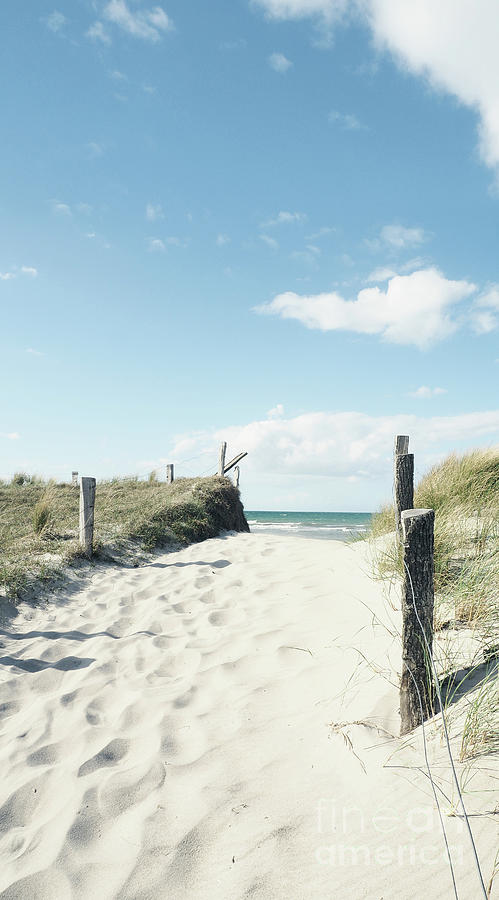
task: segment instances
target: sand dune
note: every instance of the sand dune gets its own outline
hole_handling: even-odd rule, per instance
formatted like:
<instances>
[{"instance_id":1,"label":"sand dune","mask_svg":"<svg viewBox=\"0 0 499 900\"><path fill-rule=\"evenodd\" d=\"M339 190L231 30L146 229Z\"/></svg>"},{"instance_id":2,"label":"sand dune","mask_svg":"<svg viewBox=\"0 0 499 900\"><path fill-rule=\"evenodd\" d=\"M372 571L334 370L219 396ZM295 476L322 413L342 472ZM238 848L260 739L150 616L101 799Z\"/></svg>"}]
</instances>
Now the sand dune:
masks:
<instances>
[{"instance_id":1,"label":"sand dune","mask_svg":"<svg viewBox=\"0 0 499 900\"><path fill-rule=\"evenodd\" d=\"M19 616L0 630L0 713L0 897L19 900L107 899L150 900L350 898L446 898L454 895L418 733L403 743L398 737L398 696L394 674L399 664L399 614L369 575L370 563L365 545L239 534L213 540L161 558L139 569L99 569L83 591L56 598L39 610L22 606ZM461 899L480 897L468 841L459 816L445 816ZM493 818L477 814L472 824L485 874L490 878L497 839ZM453 811L448 762L437 723L427 725L430 758ZM493 807L493 760L475 764L474 813ZM390 624L393 636L377 620Z\"/></svg>"}]
</instances>

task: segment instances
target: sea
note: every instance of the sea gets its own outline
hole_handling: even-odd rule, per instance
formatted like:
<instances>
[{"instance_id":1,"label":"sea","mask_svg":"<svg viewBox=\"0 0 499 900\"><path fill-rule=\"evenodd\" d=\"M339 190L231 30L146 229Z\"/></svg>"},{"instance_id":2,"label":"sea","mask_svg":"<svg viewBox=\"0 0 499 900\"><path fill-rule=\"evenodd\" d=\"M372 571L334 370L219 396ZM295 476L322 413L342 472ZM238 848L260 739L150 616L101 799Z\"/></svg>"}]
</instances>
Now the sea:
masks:
<instances>
[{"instance_id":1,"label":"sea","mask_svg":"<svg viewBox=\"0 0 499 900\"><path fill-rule=\"evenodd\" d=\"M246 510L245 514L252 533L269 533L307 538L342 541L346 542L360 537L367 532L371 519L372 513L327 512L257 511Z\"/></svg>"}]
</instances>

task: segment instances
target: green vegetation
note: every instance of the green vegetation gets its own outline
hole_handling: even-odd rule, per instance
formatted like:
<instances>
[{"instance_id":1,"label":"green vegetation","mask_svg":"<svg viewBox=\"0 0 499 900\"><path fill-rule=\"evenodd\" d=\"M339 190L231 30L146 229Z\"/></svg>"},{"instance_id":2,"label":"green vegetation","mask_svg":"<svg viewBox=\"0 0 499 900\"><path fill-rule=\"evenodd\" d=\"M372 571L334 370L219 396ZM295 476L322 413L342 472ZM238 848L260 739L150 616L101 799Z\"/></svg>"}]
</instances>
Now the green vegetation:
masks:
<instances>
[{"instance_id":1,"label":"green vegetation","mask_svg":"<svg viewBox=\"0 0 499 900\"><path fill-rule=\"evenodd\" d=\"M181 478L170 485L155 480L115 479L98 483L96 492L94 544L95 557L130 564L136 563L154 549L176 547L214 537L224 530L244 531L248 529L238 491L228 478L215 477L191 479ZM10 484L0 484L0 592L12 598L20 597L29 589L39 589L42 582L52 582L56 576L61 576L67 567L82 558L78 542L79 489L68 484L47 483L17 472Z\"/></svg>"},{"instance_id":2,"label":"green vegetation","mask_svg":"<svg viewBox=\"0 0 499 900\"><path fill-rule=\"evenodd\" d=\"M435 632L447 637L445 652L440 648L439 667L443 675L465 663L457 649L459 641L453 641L465 632L470 634L476 651L473 666L492 662L499 657L499 449L474 451L460 456L453 454L431 469L421 480L415 490L414 504L416 508L433 508L435 512ZM485 681L470 702L463 734L461 759L469 758L485 750L497 750L499 746L499 701L497 673ZM402 576L402 548L393 538L375 542L375 573L377 577L392 579ZM386 505L372 520L371 537L378 538L394 531L394 508Z\"/></svg>"}]
</instances>

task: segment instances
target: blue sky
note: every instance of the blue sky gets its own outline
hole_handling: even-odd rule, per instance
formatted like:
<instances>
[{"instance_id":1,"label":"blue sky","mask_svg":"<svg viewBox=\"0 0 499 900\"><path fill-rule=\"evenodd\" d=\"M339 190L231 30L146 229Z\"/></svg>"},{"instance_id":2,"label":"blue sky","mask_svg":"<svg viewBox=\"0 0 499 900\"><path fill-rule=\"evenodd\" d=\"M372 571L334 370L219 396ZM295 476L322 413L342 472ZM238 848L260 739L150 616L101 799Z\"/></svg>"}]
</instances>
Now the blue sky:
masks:
<instances>
[{"instance_id":1,"label":"blue sky","mask_svg":"<svg viewBox=\"0 0 499 900\"><path fill-rule=\"evenodd\" d=\"M249 450L240 477L247 508L366 510L375 508L390 492L392 436L410 432L419 472L450 450L492 445L499 441L499 294L497 264L499 185L499 14L493 0L412 3L407 0L219 0L212 4L174 0L158 6L136 0L84 0L51 4L5 0L2 6L2 190L0 196L0 296L3 308L0 477L19 469L65 479L73 469L99 477L152 470L174 460L179 475L203 473L214 466L221 437L229 441L228 453Z\"/></svg>"}]
</instances>

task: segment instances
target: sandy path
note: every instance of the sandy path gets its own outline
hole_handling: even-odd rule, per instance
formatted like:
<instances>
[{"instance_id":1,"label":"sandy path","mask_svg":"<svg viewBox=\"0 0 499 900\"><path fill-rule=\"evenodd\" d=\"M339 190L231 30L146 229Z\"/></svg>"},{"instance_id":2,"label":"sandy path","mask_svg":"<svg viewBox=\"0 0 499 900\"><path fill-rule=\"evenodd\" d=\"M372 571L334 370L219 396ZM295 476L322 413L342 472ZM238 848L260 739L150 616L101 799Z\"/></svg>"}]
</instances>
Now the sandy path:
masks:
<instances>
[{"instance_id":1,"label":"sandy path","mask_svg":"<svg viewBox=\"0 0 499 900\"><path fill-rule=\"evenodd\" d=\"M438 822L424 774L383 767L396 750L393 762L421 764L422 754L361 723L335 732L329 723L368 721L397 733L397 691L385 678L398 663L398 644L372 616L390 617L398 628L398 613L386 607L380 587L368 577L369 564L364 546L256 535L238 535L204 542L135 570L108 569L95 574L86 589L35 611L26 610L1 632L0 704L0 897L24 900L108 900L152 900L350 898L444 898L453 896ZM480 897L460 819L446 818L462 900ZM496 837L489 819L478 818L474 826L485 870L492 865ZM444 778L445 758L440 740L434 739L430 751Z\"/></svg>"}]
</instances>

